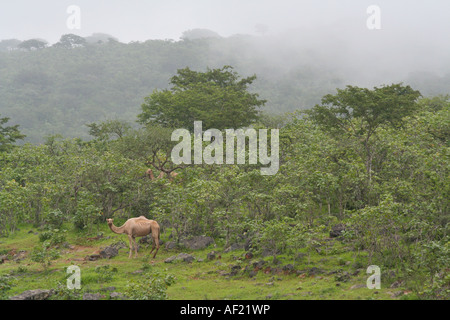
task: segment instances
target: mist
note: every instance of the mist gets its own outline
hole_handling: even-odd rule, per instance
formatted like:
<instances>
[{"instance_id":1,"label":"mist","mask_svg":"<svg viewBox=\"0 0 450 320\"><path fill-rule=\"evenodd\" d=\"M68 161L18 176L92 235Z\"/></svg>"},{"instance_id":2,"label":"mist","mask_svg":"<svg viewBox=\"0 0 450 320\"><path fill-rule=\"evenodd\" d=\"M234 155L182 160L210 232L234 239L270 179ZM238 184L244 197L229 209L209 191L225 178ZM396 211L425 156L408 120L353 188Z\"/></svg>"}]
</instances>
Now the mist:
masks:
<instances>
[{"instance_id":1,"label":"mist","mask_svg":"<svg viewBox=\"0 0 450 320\"><path fill-rule=\"evenodd\" d=\"M208 1L204 0L186 1L90 1L41 1L37 3L21 0L3 4L0 13L0 39L14 39L24 40L34 38L44 39L51 43L57 42L62 34L72 33L85 37L98 32L110 34L125 43L155 39L179 41L184 31L199 28L212 30L224 38L239 35L254 35L255 51L250 53L270 64L275 64L284 71L299 65L312 65L334 71L351 84L370 85L405 80L411 73L426 72L442 76L450 72L450 45L447 40L450 29L450 2L443 0L428 1L360 1L350 0L342 1L246 0ZM68 29L67 20L70 15L66 10L71 4L80 7L80 29ZM367 10L372 4L380 8L379 29L370 30L366 24L371 15Z\"/></svg>"}]
</instances>

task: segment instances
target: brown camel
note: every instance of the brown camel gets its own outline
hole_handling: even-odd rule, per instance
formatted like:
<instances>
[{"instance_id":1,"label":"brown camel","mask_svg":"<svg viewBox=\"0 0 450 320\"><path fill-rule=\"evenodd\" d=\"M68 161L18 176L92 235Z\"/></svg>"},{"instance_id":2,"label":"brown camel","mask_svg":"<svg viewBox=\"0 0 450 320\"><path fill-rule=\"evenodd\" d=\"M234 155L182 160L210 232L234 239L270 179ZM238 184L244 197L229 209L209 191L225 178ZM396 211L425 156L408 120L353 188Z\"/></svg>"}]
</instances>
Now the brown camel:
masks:
<instances>
[{"instance_id":1,"label":"brown camel","mask_svg":"<svg viewBox=\"0 0 450 320\"><path fill-rule=\"evenodd\" d=\"M129 219L120 227L116 227L113 223L113 219L107 219L107 223L110 228L114 233L119 234L124 234L128 235L130 252L129 253L129 259L132 255L133 246L135 250L135 259L137 256L137 246L135 241L135 237L142 237L147 235L151 233L153 241L153 245L150 254L151 254L156 246L156 250L153 256L154 259L159 249L160 229L159 224L154 220L150 220L143 216Z\"/></svg>"},{"instance_id":2,"label":"brown camel","mask_svg":"<svg viewBox=\"0 0 450 320\"><path fill-rule=\"evenodd\" d=\"M161 171L157 178L154 177L153 171L152 169L148 169L146 172L150 180L154 180L163 178L166 174L164 171ZM179 174L173 171L169 173L169 180L172 181L173 181L173 177L174 178Z\"/></svg>"}]
</instances>

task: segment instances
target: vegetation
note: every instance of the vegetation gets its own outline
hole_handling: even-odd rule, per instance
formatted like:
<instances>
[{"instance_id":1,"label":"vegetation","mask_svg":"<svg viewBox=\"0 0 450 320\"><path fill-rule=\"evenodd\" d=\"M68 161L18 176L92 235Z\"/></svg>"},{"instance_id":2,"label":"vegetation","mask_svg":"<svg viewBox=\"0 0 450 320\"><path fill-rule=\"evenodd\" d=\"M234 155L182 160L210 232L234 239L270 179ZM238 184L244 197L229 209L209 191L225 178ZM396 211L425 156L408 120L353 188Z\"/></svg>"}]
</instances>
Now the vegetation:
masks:
<instances>
[{"instance_id":1,"label":"vegetation","mask_svg":"<svg viewBox=\"0 0 450 320\"><path fill-rule=\"evenodd\" d=\"M215 261L177 262L165 265L163 261L173 254L165 249L156 260L126 260L126 256L109 259L110 268L89 263L83 271L82 285L98 291L105 284L117 283L127 296L136 299L163 299L180 297L178 291L188 288L185 295L195 298L271 298L340 297L344 291L366 279L364 270L370 265L378 265L383 273L383 288L389 289L376 296L369 290L347 298L392 298L395 294L388 288L396 281L401 283L402 294L409 293L407 298L449 299L449 190L448 177L449 135L448 124L450 104L448 96L421 98L419 92L401 83L369 89L351 86L325 96L320 104L306 112L299 111L280 117L256 117L255 107L263 104L247 86L255 77L241 79L229 66L200 73L181 68L171 81L173 89L155 92L146 99L140 116L141 128L116 120L89 124L92 140L50 136L44 144L8 147L0 152L0 231L7 262L0 266L0 297L10 296L16 284L9 278L19 272L8 256L14 251L29 250L30 267L34 272L48 274L48 269L53 267L57 274L47 276L60 281L71 259L80 259L74 247L84 245L90 249L111 244L120 238L97 236L108 231L105 221L109 218L122 219L143 215L158 221L162 228L161 239L179 244L193 236L209 236L215 238L222 259ZM280 127L280 168L275 176L262 176L258 165L194 165L177 168L170 161L172 126L185 126L198 117L219 129L251 125L256 128ZM206 114L172 112L171 107L182 110L192 101L215 101ZM161 170L177 171L177 177L151 180L146 174L148 166ZM235 103L244 116L232 119L228 116L218 117L215 113ZM37 237L19 230L31 226L42 233ZM253 291L252 279L266 283L264 289ZM237 290L233 277L242 281L245 290ZM237 253L224 251L234 244L240 245ZM329 236L338 224L342 227L338 235ZM60 297L75 297L61 289ZM262 259L268 271L257 263ZM22 276L36 281L38 277ZM38 285L29 281L29 288Z\"/></svg>"},{"instance_id":2,"label":"vegetation","mask_svg":"<svg viewBox=\"0 0 450 320\"><path fill-rule=\"evenodd\" d=\"M260 94L259 100L268 101L258 109L266 113L279 115L287 112L308 109L319 103L322 97L338 88L344 88L346 84L356 82L335 69L339 62L334 54L330 60L322 61L323 53L335 51L324 46L321 53L310 49L306 39L301 40L302 46L297 48L290 36L286 42L267 36L252 36L238 35L225 38L206 30L190 30L185 32L181 41L150 40L143 42L121 43L111 35L97 34L83 38L72 34L64 34L57 43L49 45L45 41L37 39L22 41L11 39L0 41L0 112L3 117L9 117L12 125L20 125L22 133L26 135L25 142L44 143L49 136L61 134L68 138L81 138L85 140L90 138L86 124L117 120L134 124L137 116L142 110L143 98L150 95L156 90L160 93L171 89L170 79L180 70L188 68L193 73L202 72L208 68L215 70L227 65L233 66L233 70L242 76L240 80L251 78L256 74L258 78L248 84L249 92ZM450 76L415 73L403 80L429 97L447 93L450 86ZM333 41L320 44L332 46Z\"/></svg>"}]
</instances>

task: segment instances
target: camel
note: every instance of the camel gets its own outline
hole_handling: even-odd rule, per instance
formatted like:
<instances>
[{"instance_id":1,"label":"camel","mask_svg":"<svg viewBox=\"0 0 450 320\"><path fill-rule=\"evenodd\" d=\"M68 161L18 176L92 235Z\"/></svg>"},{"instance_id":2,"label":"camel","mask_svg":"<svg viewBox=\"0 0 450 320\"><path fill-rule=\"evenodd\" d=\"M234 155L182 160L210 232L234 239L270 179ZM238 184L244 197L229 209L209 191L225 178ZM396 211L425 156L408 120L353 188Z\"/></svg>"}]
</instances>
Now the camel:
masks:
<instances>
[{"instance_id":1,"label":"camel","mask_svg":"<svg viewBox=\"0 0 450 320\"><path fill-rule=\"evenodd\" d=\"M163 178L166 174L164 171L161 171L157 178L154 177L153 171L152 169L148 169L146 172L146 173L150 180L154 180ZM174 178L179 174L173 171L169 173L169 180L172 181L173 181L173 177Z\"/></svg>"},{"instance_id":2,"label":"camel","mask_svg":"<svg viewBox=\"0 0 450 320\"><path fill-rule=\"evenodd\" d=\"M130 252L129 253L129 258L133 257L132 256L132 251L134 246L135 252L135 259L137 256L137 246L135 241L135 237L142 237L147 235L151 233L153 241L153 245L150 254L151 254L156 246L156 250L153 256L154 259L159 249L160 229L159 224L154 220L150 220L143 216L140 217L128 219L121 227L116 227L113 223L113 219L107 219L107 223L109 227L114 233L119 234L124 234L128 235Z\"/></svg>"}]
</instances>

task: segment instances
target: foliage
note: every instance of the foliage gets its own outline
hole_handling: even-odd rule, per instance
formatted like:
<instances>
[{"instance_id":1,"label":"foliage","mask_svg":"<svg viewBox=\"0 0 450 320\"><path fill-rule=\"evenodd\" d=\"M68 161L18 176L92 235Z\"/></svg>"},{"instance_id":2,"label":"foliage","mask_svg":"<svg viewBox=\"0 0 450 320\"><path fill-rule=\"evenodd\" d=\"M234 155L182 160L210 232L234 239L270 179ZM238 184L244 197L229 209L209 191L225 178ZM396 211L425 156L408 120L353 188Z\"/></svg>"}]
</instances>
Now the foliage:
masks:
<instances>
[{"instance_id":1,"label":"foliage","mask_svg":"<svg viewBox=\"0 0 450 320\"><path fill-rule=\"evenodd\" d=\"M51 265L51 261L56 260L60 255L59 251L51 247L51 243L48 241L44 241L42 245L40 246L36 246L31 253L31 260L35 262L40 263L44 269L45 270Z\"/></svg>"},{"instance_id":2,"label":"foliage","mask_svg":"<svg viewBox=\"0 0 450 320\"><path fill-rule=\"evenodd\" d=\"M167 288L175 282L175 276L168 274L169 275L162 274L158 272L153 273L145 276L145 279L142 279L138 282L130 281L127 286L124 293L126 297L132 300L166 300L168 297L166 292Z\"/></svg>"},{"instance_id":3,"label":"foliage","mask_svg":"<svg viewBox=\"0 0 450 320\"><path fill-rule=\"evenodd\" d=\"M155 91L149 96L145 98L145 102L142 106L142 113L138 115L139 122L143 124L155 123L174 128L186 128L193 132L194 121L202 121L205 128L215 128L221 130L227 128L236 128L245 127L256 121L258 116L258 108L265 104L265 100L258 100L258 94L249 92L248 87L255 80L256 76L239 79L239 75L235 72L231 66L225 66L220 69L209 69L205 72L197 72L187 68L178 70L176 75L170 79L171 88L160 91Z\"/></svg>"},{"instance_id":4,"label":"foliage","mask_svg":"<svg viewBox=\"0 0 450 320\"><path fill-rule=\"evenodd\" d=\"M9 126L8 127L4 126L10 119L11 118L6 117L0 118L0 152L9 151L17 140L21 140L25 138L25 135L21 134L19 130L19 125Z\"/></svg>"}]
</instances>

